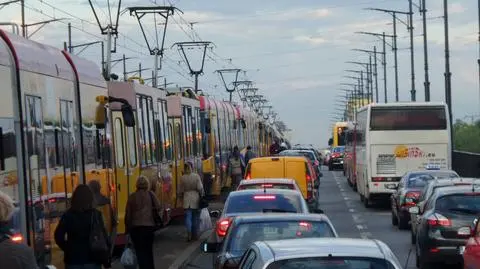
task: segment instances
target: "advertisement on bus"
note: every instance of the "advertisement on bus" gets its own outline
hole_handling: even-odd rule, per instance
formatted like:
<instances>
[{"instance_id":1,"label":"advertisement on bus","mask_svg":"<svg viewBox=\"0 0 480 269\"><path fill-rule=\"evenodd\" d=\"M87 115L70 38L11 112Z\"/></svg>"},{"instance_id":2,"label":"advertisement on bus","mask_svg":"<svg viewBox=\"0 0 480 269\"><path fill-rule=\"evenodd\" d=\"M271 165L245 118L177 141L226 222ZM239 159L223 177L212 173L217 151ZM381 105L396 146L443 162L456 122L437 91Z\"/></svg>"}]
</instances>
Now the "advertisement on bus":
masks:
<instances>
[{"instance_id":1,"label":"advertisement on bus","mask_svg":"<svg viewBox=\"0 0 480 269\"><path fill-rule=\"evenodd\" d=\"M423 170L427 167L434 167L437 169L449 169L448 164L448 155L449 149L448 144L412 144L406 145L402 144L400 145L371 145L372 167L372 176L386 176L399 177L408 171L417 170Z\"/></svg>"}]
</instances>

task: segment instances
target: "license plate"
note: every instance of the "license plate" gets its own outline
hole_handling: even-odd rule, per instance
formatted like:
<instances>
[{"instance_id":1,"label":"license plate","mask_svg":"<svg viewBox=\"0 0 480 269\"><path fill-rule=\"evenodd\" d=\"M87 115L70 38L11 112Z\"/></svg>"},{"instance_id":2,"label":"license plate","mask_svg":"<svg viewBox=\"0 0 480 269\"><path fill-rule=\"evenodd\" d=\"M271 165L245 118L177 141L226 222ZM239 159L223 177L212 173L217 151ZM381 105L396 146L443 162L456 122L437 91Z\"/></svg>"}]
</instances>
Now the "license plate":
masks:
<instances>
[{"instance_id":1,"label":"license plate","mask_svg":"<svg viewBox=\"0 0 480 269\"><path fill-rule=\"evenodd\" d=\"M384 186L388 189L395 189L396 188L396 184L387 184Z\"/></svg>"},{"instance_id":2,"label":"license plate","mask_svg":"<svg viewBox=\"0 0 480 269\"><path fill-rule=\"evenodd\" d=\"M463 254L465 250L465 246L462 246L458 247L459 254L462 255L463 255Z\"/></svg>"},{"instance_id":3,"label":"license plate","mask_svg":"<svg viewBox=\"0 0 480 269\"><path fill-rule=\"evenodd\" d=\"M264 229L264 233L267 234L276 234L278 233L277 228L265 227Z\"/></svg>"}]
</instances>

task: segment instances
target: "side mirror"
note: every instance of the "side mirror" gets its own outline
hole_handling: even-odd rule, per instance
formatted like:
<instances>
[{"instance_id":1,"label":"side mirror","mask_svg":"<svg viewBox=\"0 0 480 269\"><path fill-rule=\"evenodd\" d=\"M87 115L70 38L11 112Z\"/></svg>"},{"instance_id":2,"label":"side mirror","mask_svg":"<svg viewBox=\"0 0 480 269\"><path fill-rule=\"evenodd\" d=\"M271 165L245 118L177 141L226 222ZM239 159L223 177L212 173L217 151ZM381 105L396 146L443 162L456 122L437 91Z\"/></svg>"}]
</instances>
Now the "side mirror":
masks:
<instances>
[{"instance_id":1,"label":"side mirror","mask_svg":"<svg viewBox=\"0 0 480 269\"><path fill-rule=\"evenodd\" d=\"M409 213L414 214L419 214L420 211L418 206L415 206L411 207L408 209Z\"/></svg>"},{"instance_id":2,"label":"side mirror","mask_svg":"<svg viewBox=\"0 0 480 269\"><path fill-rule=\"evenodd\" d=\"M315 214L316 213L319 214L324 214L324 211L321 209L317 208L313 210Z\"/></svg>"},{"instance_id":3,"label":"side mirror","mask_svg":"<svg viewBox=\"0 0 480 269\"><path fill-rule=\"evenodd\" d=\"M211 217L213 218L217 218L220 217L221 213L219 210L213 210L209 212Z\"/></svg>"},{"instance_id":4,"label":"side mirror","mask_svg":"<svg viewBox=\"0 0 480 269\"><path fill-rule=\"evenodd\" d=\"M215 253L219 251L220 249L220 243L211 243L205 242L203 245L203 252L206 253Z\"/></svg>"},{"instance_id":5,"label":"side mirror","mask_svg":"<svg viewBox=\"0 0 480 269\"><path fill-rule=\"evenodd\" d=\"M132 107L130 105L124 104L123 104L121 108L121 110L125 126L130 127L134 127L135 125L135 119Z\"/></svg>"}]
</instances>

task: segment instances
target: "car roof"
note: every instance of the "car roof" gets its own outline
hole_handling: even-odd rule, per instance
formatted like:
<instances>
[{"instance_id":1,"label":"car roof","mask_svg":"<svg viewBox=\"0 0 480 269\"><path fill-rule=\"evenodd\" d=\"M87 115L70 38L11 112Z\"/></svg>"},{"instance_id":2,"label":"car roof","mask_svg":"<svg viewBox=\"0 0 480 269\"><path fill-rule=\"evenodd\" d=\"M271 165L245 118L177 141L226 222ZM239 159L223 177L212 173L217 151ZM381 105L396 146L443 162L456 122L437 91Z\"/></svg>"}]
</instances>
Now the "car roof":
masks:
<instances>
[{"instance_id":1,"label":"car roof","mask_svg":"<svg viewBox=\"0 0 480 269\"><path fill-rule=\"evenodd\" d=\"M448 186L440 188L437 191L437 195L443 196L444 195L454 194L459 193L459 194L464 193L469 193L476 192L480 191L480 187L479 189L478 186L476 191L474 187L473 189L471 184L470 186L466 185L468 186Z\"/></svg>"},{"instance_id":2,"label":"car roof","mask_svg":"<svg viewBox=\"0 0 480 269\"><path fill-rule=\"evenodd\" d=\"M441 169L443 170L415 170L407 172L407 174L412 174L421 173L425 174L436 173L440 172L443 173L453 173L458 175L458 173L453 170L445 170Z\"/></svg>"},{"instance_id":3,"label":"car roof","mask_svg":"<svg viewBox=\"0 0 480 269\"><path fill-rule=\"evenodd\" d=\"M247 179L241 180L240 185L258 184L265 183L273 183L290 184L294 184L297 182L293 179L283 178L257 178L253 179Z\"/></svg>"},{"instance_id":4,"label":"car roof","mask_svg":"<svg viewBox=\"0 0 480 269\"><path fill-rule=\"evenodd\" d=\"M430 182L429 184L433 184L435 187L438 186L446 186L453 185L456 183L462 183L471 184L475 182L478 182L480 185L480 179L472 178L466 178L460 177L458 178L450 178L436 179Z\"/></svg>"},{"instance_id":5,"label":"car roof","mask_svg":"<svg viewBox=\"0 0 480 269\"><path fill-rule=\"evenodd\" d=\"M273 158L278 159L285 159L294 160L306 162L309 161L303 156L273 156L269 157L261 157L252 159L248 162L259 162L267 160L272 160Z\"/></svg>"},{"instance_id":6,"label":"car roof","mask_svg":"<svg viewBox=\"0 0 480 269\"><path fill-rule=\"evenodd\" d=\"M234 191L230 192L229 196L227 197L242 196L252 195L267 194L275 194L294 195L299 196L303 195L297 190L281 189L273 189L269 188L267 189L250 189L246 190Z\"/></svg>"},{"instance_id":7,"label":"car roof","mask_svg":"<svg viewBox=\"0 0 480 269\"><path fill-rule=\"evenodd\" d=\"M384 259L386 255L384 251L387 246L378 240L370 239L338 238L303 238L299 239L294 239L258 242L259 247L262 244L269 248L276 260L280 260L295 257L312 257L341 256L364 257Z\"/></svg>"},{"instance_id":8,"label":"car roof","mask_svg":"<svg viewBox=\"0 0 480 269\"><path fill-rule=\"evenodd\" d=\"M235 217L235 223L252 223L256 222L277 221L321 221L330 222L329 218L323 214L310 214L288 213L274 213L264 214L253 213L249 214L246 214Z\"/></svg>"}]
</instances>

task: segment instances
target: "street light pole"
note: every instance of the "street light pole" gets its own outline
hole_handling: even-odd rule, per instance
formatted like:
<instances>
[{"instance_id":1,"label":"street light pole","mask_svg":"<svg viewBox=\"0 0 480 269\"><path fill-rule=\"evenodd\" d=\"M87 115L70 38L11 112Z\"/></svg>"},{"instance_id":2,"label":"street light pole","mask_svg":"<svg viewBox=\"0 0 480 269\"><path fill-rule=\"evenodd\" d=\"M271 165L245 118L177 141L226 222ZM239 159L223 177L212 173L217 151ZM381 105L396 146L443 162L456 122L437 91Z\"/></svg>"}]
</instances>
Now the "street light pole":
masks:
<instances>
[{"instance_id":1,"label":"street light pole","mask_svg":"<svg viewBox=\"0 0 480 269\"><path fill-rule=\"evenodd\" d=\"M426 15L427 11L426 6L426 1L428 0L421 0L422 4L420 12L422 13L423 28L423 32L424 54L424 63L425 79L424 83L425 91L425 100L426 102L430 102L430 86L429 75L428 54L428 49L427 28L427 20ZM480 0L479 2L479 10L480 8ZM479 64L480 66L480 62L479 60Z\"/></svg>"},{"instance_id":2,"label":"street light pole","mask_svg":"<svg viewBox=\"0 0 480 269\"><path fill-rule=\"evenodd\" d=\"M375 99L377 104L379 101L378 83L378 74L377 63L377 59L376 55L377 53L376 46L374 46L374 56L375 54L374 68L375 86Z\"/></svg>"},{"instance_id":3,"label":"street light pole","mask_svg":"<svg viewBox=\"0 0 480 269\"><path fill-rule=\"evenodd\" d=\"M409 0L409 20L408 27L410 34L410 46L411 66L411 101L416 101L415 76L414 53L414 46L413 33L414 29L413 22L413 5L412 0Z\"/></svg>"},{"instance_id":4,"label":"street light pole","mask_svg":"<svg viewBox=\"0 0 480 269\"><path fill-rule=\"evenodd\" d=\"M449 112L450 126L452 143L453 141L452 114L452 104L451 87L451 83L450 60L449 42L449 38L448 7L448 0L443 0L444 10L444 20L445 42L445 75L444 73L445 79L445 97ZM453 142L452 146L453 148Z\"/></svg>"}]
</instances>

